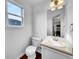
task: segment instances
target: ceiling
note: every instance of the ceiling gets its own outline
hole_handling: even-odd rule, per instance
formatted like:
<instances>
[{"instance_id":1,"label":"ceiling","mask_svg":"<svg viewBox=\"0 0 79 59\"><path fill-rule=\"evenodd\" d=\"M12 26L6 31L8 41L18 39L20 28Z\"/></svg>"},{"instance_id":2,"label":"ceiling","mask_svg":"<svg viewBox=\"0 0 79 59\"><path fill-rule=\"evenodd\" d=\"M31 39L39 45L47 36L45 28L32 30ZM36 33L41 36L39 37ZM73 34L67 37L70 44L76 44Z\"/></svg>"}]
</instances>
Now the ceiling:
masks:
<instances>
[{"instance_id":1,"label":"ceiling","mask_svg":"<svg viewBox=\"0 0 79 59\"><path fill-rule=\"evenodd\" d=\"M16 1L20 1L25 2L31 5L35 5L45 1L51 1L49 0L14 0Z\"/></svg>"},{"instance_id":2,"label":"ceiling","mask_svg":"<svg viewBox=\"0 0 79 59\"><path fill-rule=\"evenodd\" d=\"M44 1L51 1L49 0L26 0L29 4L34 5L38 4Z\"/></svg>"},{"instance_id":3,"label":"ceiling","mask_svg":"<svg viewBox=\"0 0 79 59\"><path fill-rule=\"evenodd\" d=\"M17 1L21 1L26 2L31 5L36 5L45 1L52 1L50 0L14 0ZM65 3L69 3L73 1L74 0L64 0Z\"/></svg>"},{"instance_id":4,"label":"ceiling","mask_svg":"<svg viewBox=\"0 0 79 59\"><path fill-rule=\"evenodd\" d=\"M52 1L50 0L25 0L28 2L33 5L40 3L44 1ZM72 2L74 0L64 0L64 2Z\"/></svg>"},{"instance_id":5,"label":"ceiling","mask_svg":"<svg viewBox=\"0 0 79 59\"><path fill-rule=\"evenodd\" d=\"M27 0L28 2L32 4L36 4L41 2L45 0Z\"/></svg>"}]
</instances>

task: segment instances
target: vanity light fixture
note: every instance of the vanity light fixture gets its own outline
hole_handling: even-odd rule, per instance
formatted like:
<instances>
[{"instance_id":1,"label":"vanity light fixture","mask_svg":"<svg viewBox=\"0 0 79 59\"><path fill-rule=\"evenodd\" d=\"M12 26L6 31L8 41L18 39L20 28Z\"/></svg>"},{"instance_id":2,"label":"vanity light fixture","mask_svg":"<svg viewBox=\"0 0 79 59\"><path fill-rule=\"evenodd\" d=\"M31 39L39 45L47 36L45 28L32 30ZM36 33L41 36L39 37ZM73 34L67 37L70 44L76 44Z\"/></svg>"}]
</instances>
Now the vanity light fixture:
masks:
<instances>
[{"instance_id":1,"label":"vanity light fixture","mask_svg":"<svg viewBox=\"0 0 79 59\"><path fill-rule=\"evenodd\" d=\"M50 10L52 11L63 8L64 2L64 0L51 0L49 7Z\"/></svg>"}]
</instances>

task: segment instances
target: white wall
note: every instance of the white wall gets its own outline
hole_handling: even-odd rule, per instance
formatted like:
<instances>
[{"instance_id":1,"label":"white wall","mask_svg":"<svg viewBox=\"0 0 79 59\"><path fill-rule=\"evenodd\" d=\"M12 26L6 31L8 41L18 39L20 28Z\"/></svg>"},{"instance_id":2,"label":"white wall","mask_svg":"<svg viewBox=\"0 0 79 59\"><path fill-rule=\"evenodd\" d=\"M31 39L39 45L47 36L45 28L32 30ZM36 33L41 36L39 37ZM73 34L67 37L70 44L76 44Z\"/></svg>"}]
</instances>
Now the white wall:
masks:
<instances>
[{"instance_id":1,"label":"white wall","mask_svg":"<svg viewBox=\"0 0 79 59\"><path fill-rule=\"evenodd\" d=\"M15 59L25 52L25 48L29 45L31 41L32 31L32 10L30 5L27 4L29 3L22 1L24 0L16 0L17 2L23 5L25 11L24 14L24 27L22 28L12 28L6 27L5 32L5 39L6 37L5 42L5 47L6 45L5 49L6 47L5 52L5 58L8 59ZM6 15L7 17L7 14ZM6 19L7 21L7 18Z\"/></svg>"},{"instance_id":2,"label":"white wall","mask_svg":"<svg viewBox=\"0 0 79 59\"><path fill-rule=\"evenodd\" d=\"M65 36L67 40L71 43L74 43L72 42L73 40L73 31L71 31L70 26L72 23L73 25L73 0L69 0L69 2L67 4L66 9L65 7L66 11L65 14L67 27L66 26L66 31Z\"/></svg>"},{"instance_id":3,"label":"white wall","mask_svg":"<svg viewBox=\"0 0 79 59\"><path fill-rule=\"evenodd\" d=\"M49 2L50 1L46 0L44 1L41 3L40 3L37 5L33 7L33 26L32 24L33 29L32 34L33 32L33 36L38 36L43 38L47 36L47 12L49 4Z\"/></svg>"}]
</instances>

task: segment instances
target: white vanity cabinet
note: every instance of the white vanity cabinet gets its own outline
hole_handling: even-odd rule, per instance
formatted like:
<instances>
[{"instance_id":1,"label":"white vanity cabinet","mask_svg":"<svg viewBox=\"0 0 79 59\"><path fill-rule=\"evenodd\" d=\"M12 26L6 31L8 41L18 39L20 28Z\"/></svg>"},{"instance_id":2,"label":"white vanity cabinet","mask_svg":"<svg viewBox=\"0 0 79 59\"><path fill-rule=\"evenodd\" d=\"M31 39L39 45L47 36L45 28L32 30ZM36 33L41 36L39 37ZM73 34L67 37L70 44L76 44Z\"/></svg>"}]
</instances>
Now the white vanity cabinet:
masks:
<instances>
[{"instance_id":1,"label":"white vanity cabinet","mask_svg":"<svg viewBox=\"0 0 79 59\"><path fill-rule=\"evenodd\" d=\"M73 59L73 57L69 55L65 54L61 52L59 52L53 49L43 46L42 47L42 59Z\"/></svg>"}]
</instances>

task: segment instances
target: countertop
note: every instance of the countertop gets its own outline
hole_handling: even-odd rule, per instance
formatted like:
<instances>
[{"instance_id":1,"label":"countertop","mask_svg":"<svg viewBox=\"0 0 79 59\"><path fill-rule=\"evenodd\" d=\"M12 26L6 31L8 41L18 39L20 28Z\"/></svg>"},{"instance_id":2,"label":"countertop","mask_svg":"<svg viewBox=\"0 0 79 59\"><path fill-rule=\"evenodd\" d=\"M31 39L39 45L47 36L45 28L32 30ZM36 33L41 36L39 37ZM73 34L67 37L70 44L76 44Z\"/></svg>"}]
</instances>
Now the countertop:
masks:
<instances>
[{"instance_id":1,"label":"countertop","mask_svg":"<svg viewBox=\"0 0 79 59\"><path fill-rule=\"evenodd\" d=\"M66 54L70 56L73 56L73 52L71 51L74 50L70 47L62 46L64 47L54 45L58 43L53 43L51 38L47 37L49 38L47 38L41 42L41 46L44 46L55 50L62 53ZM64 39L62 41L66 46ZM61 45L63 45L62 43Z\"/></svg>"}]
</instances>

